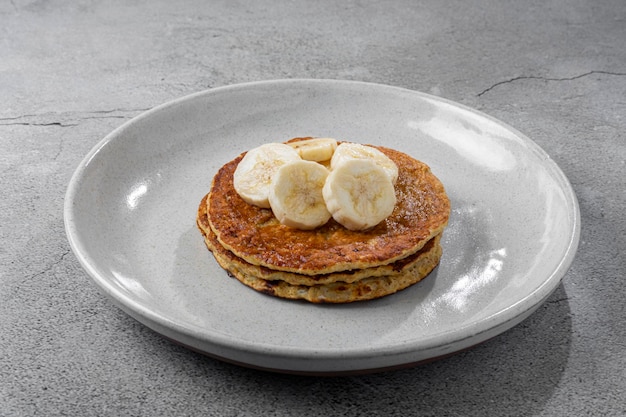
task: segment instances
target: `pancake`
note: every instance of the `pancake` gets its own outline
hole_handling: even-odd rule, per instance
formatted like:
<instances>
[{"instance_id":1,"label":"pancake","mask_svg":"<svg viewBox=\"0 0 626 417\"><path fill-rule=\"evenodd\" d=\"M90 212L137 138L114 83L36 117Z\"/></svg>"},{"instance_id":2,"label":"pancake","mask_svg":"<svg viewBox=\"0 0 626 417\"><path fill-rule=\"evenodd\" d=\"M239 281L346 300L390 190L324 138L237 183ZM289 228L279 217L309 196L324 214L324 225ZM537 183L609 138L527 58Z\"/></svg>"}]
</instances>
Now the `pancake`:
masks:
<instances>
[{"instance_id":1,"label":"pancake","mask_svg":"<svg viewBox=\"0 0 626 417\"><path fill-rule=\"evenodd\" d=\"M251 277L269 281L283 281L290 285L303 286L313 286L322 284L341 283L353 283L365 278L402 276L410 271L422 270L431 266L435 256L439 258L441 251L439 244L441 234L428 241L424 247L415 253L389 264L362 269L314 275L308 275L291 272L275 270L262 266L251 264L238 257L221 245L209 225L206 212L206 201L208 196L205 196L198 207L197 224L205 239L206 245L218 260L218 264L238 277L245 277L244 281L251 281Z\"/></svg>"},{"instance_id":2,"label":"pancake","mask_svg":"<svg viewBox=\"0 0 626 417\"><path fill-rule=\"evenodd\" d=\"M206 200L208 224L221 246L249 264L264 267L274 271L281 271L307 275L318 275L371 268L391 264L416 253L447 226L450 210L450 203L443 186L427 165L401 152L383 147L375 146L395 162L399 169L399 176L395 186L397 203L391 216L369 230L351 232L331 219L328 223L313 230L301 230L281 225L270 210L245 203L233 188L233 173L245 153L226 164L215 175L210 192ZM255 272L248 270L238 273L250 281Z\"/></svg>"},{"instance_id":3,"label":"pancake","mask_svg":"<svg viewBox=\"0 0 626 417\"><path fill-rule=\"evenodd\" d=\"M238 268L236 264L229 264L228 269L222 265L234 277L247 286L257 291L277 297L295 300L300 299L315 303L346 303L371 300L395 293L417 283L426 277L438 265L441 254L441 247L437 243L431 251L425 253L420 262L396 275L369 277L351 283L337 282L309 286L305 285L293 285L287 282L279 280L265 280ZM218 254L216 258L219 264L221 259Z\"/></svg>"}]
</instances>

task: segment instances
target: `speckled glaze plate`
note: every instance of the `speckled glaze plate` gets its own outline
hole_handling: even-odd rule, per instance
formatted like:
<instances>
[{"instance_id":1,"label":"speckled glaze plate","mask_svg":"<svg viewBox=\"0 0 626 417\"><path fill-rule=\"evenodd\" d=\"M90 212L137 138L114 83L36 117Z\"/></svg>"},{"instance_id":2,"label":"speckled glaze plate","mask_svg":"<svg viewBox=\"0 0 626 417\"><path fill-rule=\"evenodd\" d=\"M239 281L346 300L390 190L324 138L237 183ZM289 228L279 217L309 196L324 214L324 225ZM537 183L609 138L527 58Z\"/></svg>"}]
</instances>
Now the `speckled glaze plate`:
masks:
<instances>
[{"instance_id":1,"label":"speckled glaze plate","mask_svg":"<svg viewBox=\"0 0 626 417\"><path fill-rule=\"evenodd\" d=\"M65 202L65 224L69 241L78 260L102 291L125 312L167 338L208 355L247 366L292 373L335 374L377 371L407 366L449 355L487 340L524 320L554 291L574 258L581 228L577 200L566 177L545 152L524 135L489 116L450 101L414 91L370 83L328 80L277 80L222 87L187 96L155 108L126 123L104 138L80 163L69 185ZM260 144L304 135L323 136L393 147L427 163L446 186L452 205L451 219L442 241L444 253L440 264L428 278L411 288L378 300L342 305L319 305L277 299L254 291L231 278L215 263L195 225L196 210L217 169L240 153Z\"/></svg>"}]
</instances>

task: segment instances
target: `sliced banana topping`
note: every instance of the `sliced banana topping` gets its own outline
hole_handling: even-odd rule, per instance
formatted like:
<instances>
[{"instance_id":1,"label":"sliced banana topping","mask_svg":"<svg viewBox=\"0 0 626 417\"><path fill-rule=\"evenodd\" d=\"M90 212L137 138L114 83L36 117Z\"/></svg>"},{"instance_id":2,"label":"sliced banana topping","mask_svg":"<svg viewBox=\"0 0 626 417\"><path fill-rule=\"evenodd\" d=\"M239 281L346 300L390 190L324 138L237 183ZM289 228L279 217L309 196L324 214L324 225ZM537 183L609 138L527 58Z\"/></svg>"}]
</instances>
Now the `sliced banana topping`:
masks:
<instances>
[{"instance_id":1,"label":"sliced banana topping","mask_svg":"<svg viewBox=\"0 0 626 417\"><path fill-rule=\"evenodd\" d=\"M290 162L279 168L271 182L269 193L269 202L272 210L277 219L284 225L305 230L313 229L326 223L330 219L331 215L328 210L322 194L322 189L329 173L325 167L313 161L298 160Z\"/></svg>"},{"instance_id":2,"label":"sliced banana topping","mask_svg":"<svg viewBox=\"0 0 626 417\"><path fill-rule=\"evenodd\" d=\"M235 170L233 179L236 192L248 203L263 208L271 208L276 218L284 225L305 230L313 229L326 223L331 217L349 230L366 230L376 225L392 214L396 201L394 185L398 177L398 168L392 160L379 150L370 146L353 143L339 144L334 138L312 138L286 144L280 143L268 143L248 151Z\"/></svg>"},{"instance_id":3,"label":"sliced banana topping","mask_svg":"<svg viewBox=\"0 0 626 417\"><path fill-rule=\"evenodd\" d=\"M333 154L330 165L331 169L334 169L344 161L354 159L363 159L372 160L384 170L392 181L392 185L396 183L398 176L398 170L397 166L392 160L379 150L370 146L354 143L349 143L345 142L338 146Z\"/></svg>"},{"instance_id":4,"label":"sliced banana topping","mask_svg":"<svg viewBox=\"0 0 626 417\"><path fill-rule=\"evenodd\" d=\"M233 178L235 190L245 202L263 208L270 208L270 206L268 198L272 179L279 168L289 162L301 160L299 154L293 147L280 143L268 143L262 145L247 152L238 165Z\"/></svg>"},{"instance_id":5,"label":"sliced banana topping","mask_svg":"<svg viewBox=\"0 0 626 417\"><path fill-rule=\"evenodd\" d=\"M337 140L332 138L312 138L289 143L298 153L302 159L310 161L321 162L330 160L334 153L334 152L338 145Z\"/></svg>"},{"instance_id":6,"label":"sliced banana topping","mask_svg":"<svg viewBox=\"0 0 626 417\"><path fill-rule=\"evenodd\" d=\"M394 186L387 172L371 159L346 159L331 170L323 188L322 193L328 210L336 221L350 230L365 230L376 225L389 216L393 211L396 201Z\"/></svg>"}]
</instances>

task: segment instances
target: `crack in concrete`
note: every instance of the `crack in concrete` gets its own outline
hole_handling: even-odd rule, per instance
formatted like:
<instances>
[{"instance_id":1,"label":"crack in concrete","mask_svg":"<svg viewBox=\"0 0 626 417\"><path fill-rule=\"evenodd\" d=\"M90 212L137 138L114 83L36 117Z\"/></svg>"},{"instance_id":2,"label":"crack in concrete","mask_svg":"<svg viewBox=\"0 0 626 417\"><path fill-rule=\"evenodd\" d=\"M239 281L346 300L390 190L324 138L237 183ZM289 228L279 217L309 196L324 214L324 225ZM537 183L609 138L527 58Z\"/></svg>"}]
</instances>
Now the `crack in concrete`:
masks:
<instances>
[{"instance_id":1,"label":"crack in concrete","mask_svg":"<svg viewBox=\"0 0 626 417\"><path fill-rule=\"evenodd\" d=\"M555 78L536 76L520 76L516 77L506 80L498 82L487 88L481 92L477 94L478 98L482 96L493 89L501 85L512 83L521 80L531 80L554 81L571 81L575 80L594 74L599 74L615 76L626 76L626 73L618 72L614 72L598 70L594 70L574 76L570 77L559 78Z\"/></svg>"},{"instance_id":2,"label":"crack in concrete","mask_svg":"<svg viewBox=\"0 0 626 417\"><path fill-rule=\"evenodd\" d=\"M57 122L41 123L19 122L12 122L8 123L0 123L0 125L5 126L15 125L30 126L52 126L67 127L78 126L78 123L67 123Z\"/></svg>"},{"instance_id":3,"label":"crack in concrete","mask_svg":"<svg viewBox=\"0 0 626 417\"><path fill-rule=\"evenodd\" d=\"M70 254L71 250L70 249L66 249L57 260L52 263L42 270L38 272L27 277L26 276L26 280L30 280L38 277L45 274L50 271L56 266L60 264L64 260L66 256Z\"/></svg>"},{"instance_id":4,"label":"crack in concrete","mask_svg":"<svg viewBox=\"0 0 626 417\"><path fill-rule=\"evenodd\" d=\"M50 114L28 114L12 117L0 118L0 126L20 125L23 126L42 126L46 127L50 126L65 127L72 127L80 125L80 121L96 119L127 119L131 118L135 115L114 115L110 113L136 113L150 110L146 108L136 109L119 109L105 110L98 110L90 112L86 112L86 116L71 118L66 118L73 121L52 121L48 122L24 121L26 119L43 118L50 117ZM58 113L53 115L59 117Z\"/></svg>"}]
</instances>

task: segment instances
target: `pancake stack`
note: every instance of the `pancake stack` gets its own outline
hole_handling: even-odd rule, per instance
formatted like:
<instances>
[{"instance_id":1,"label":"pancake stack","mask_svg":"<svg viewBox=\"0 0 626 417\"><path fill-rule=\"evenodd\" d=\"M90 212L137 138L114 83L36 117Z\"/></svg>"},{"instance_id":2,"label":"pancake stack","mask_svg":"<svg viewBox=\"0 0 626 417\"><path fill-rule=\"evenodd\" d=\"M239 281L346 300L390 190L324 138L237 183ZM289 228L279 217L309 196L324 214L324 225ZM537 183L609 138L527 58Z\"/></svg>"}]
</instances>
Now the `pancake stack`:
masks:
<instances>
[{"instance_id":1,"label":"pancake stack","mask_svg":"<svg viewBox=\"0 0 626 417\"><path fill-rule=\"evenodd\" d=\"M282 225L270 210L246 203L236 192L233 185L233 174L245 153L224 165L214 177L211 190L200 202L196 222L208 248L222 268L245 285L265 294L288 299L300 299L315 303L346 303L380 298L411 286L426 277L438 264L442 254L441 235L448 222L450 210L450 203L443 186L427 165L401 152L384 147L374 146L398 165L398 178L395 185L396 205L391 215L375 226L364 231L350 231L332 219L325 224L312 230L302 230Z\"/></svg>"}]
</instances>

